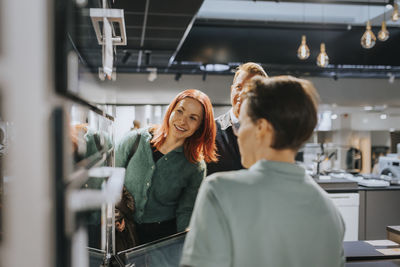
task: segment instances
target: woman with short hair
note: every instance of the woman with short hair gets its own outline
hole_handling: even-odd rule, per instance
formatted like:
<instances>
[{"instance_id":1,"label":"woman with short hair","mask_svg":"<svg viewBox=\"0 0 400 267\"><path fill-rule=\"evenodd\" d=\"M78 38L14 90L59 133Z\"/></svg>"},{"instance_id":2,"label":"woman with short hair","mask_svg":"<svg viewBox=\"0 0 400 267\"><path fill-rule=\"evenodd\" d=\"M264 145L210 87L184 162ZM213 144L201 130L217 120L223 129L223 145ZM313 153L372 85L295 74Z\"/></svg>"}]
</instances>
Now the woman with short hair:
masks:
<instances>
[{"instance_id":1,"label":"woman with short hair","mask_svg":"<svg viewBox=\"0 0 400 267\"><path fill-rule=\"evenodd\" d=\"M327 195L305 171L302 167L295 165L295 156L298 149L312 134L317 122L317 92L310 82L287 76L270 78L256 78L251 81L244 98L239 117L240 126L236 130L242 165L249 170L215 173L207 178L200 189L184 246L181 266L272 266L320 266L329 267L344 266L344 260L342 244L344 233L344 224L339 212Z\"/></svg>"}]
</instances>

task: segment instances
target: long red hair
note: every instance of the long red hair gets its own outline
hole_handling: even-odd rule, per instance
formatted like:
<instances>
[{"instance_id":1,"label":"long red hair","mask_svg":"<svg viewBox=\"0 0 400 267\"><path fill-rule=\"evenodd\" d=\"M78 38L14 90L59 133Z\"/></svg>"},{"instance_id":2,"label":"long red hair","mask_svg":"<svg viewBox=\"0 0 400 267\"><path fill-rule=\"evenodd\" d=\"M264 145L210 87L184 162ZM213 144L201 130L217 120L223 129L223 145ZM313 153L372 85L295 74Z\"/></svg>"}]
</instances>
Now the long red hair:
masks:
<instances>
[{"instance_id":1,"label":"long red hair","mask_svg":"<svg viewBox=\"0 0 400 267\"><path fill-rule=\"evenodd\" d=\"M168 108L164 117L162 125L157 125L152 128L153 136L151 143L157 150L160 148L165 141L169 130L169 119L173 110L181 100L188 97L197 100L203 107L204 113L203 120L195 133L184 141L184 153L186 157L190 162L195 163L200 161L203 159L208 163L213 161L217 162L217 157L215 140L216 134L216 124L215 126L213 111L211 102L208 96L204 93L195 89L189 89L180 93L173 99Z\"/></svg>"}]
</instances>

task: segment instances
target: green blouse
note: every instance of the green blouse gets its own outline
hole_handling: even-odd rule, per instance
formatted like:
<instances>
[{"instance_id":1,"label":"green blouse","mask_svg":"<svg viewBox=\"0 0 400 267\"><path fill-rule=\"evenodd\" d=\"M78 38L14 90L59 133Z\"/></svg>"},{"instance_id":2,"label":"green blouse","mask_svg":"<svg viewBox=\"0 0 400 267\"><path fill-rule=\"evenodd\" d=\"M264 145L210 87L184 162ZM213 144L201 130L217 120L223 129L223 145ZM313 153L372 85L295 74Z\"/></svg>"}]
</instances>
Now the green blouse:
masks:
<instances>
[{"instance_id":1,"label":"green blouse","mask_svg":"<svg viewBox=\"0 0 400 267\"><path fill-rule=\"evenodd\" d=\"M179 147L166 154L155 163L153 159L152 151L150 143L152 136L147 129L141 129L137 131L132 131L127 134L116 147L115 162L115 167L125 167L133 145L137 137L138 131L141 135L137 151L132 157L127 166L125 178L125 185L127 189L132 195L135 201L135 207L134 220L138 223L150 223L169 220L177 217L177 231L183 231L188 226L199 187L206 174L206 166L204 161L194 164L189 162L186 158L183 151L183 147Z\"/></svg>"}]
</instances>

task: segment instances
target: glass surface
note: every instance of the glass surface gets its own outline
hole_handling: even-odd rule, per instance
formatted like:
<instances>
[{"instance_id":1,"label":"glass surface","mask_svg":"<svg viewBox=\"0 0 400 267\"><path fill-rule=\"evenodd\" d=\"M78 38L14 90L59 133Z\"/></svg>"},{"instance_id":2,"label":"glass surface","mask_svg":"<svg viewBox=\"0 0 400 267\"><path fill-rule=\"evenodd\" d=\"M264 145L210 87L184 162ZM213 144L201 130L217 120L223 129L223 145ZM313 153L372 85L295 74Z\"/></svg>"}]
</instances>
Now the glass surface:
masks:
<instances>
[{"instance_id":1,"label":"glass surface","mask_svg":"<svg viewBox=\"0 0 400 267\"><path fill-rule=\"evenodd\" d=\"M70 108L70 122L69 126L70 130L70 138L72 142L73 156L74 169L84 166L90 162L87 160L91 158L95 160L96 156L99 157L113 148L114 140L113 122L107 118L100 115L78 104L73 104ZM104 163L99 164L102 166L112 166L112 157L113 153L109 153Z\"/></svg>"},{"instance_id":2,"label":"glass surface","mask_svg":"<svg viewBox=\"0 0 400 267\"><path fill-rule=\"evenodd\" d=\"M103 250L88 248L89 258L89 267L97 267L102 266L106 252Z\"/></svg>"},{"instance_id":3,"label":"glass surface","mask_svg":"<svg viewBox=\"0 0 400 267\"><path fill-rule=\"evenodd\" d=\"M5 158L7 157L9 149L14 141L12 137L13 135L13 123L5 119L4 116L1 103L2 99L0 94L0 246L2 241L4 232L3 231L3 207L4 202L3 201L6 196L7 192L7 184L12 178L5 163Z\"/></svg>"},{"instance_id":4,"label":"glass surface","mask_svg":"<svg viewBox=\"0 0 400 267\"><path fill-rule=\"evenodd\" d=\"M4 121L3 123L1 108L0 110L0 244L2 243L3 235L3 219L2 221L3 215L3 196L4 198L3 189L3 185L4 181L3 174L3 161L5 150L5 141L6 135ZM1 102L1 96L0 99L0 107L2 107Z\"/></svg>"},{"instance_id":5,"label":"glass surface","mask_svg":"<svg viewBox=\"0 0 400 267\"><path fill-rule=\"evenodd\" d=\"M113 121L94 112L81 105L75 104L71 104L69 108L69 131L71 143L72 155L70 159L71 165L70 172L72 175L84 169L88 170L95 167L109 166L113 166L114 145L113 128ZM105 245L105 233L102 234L102 221L102 211L100 206L99 208L86 211L79 214L87 227L89 240L88 247L99 249L104 249ZM70 183L76 183L81 190L91 190L93 189L100 190L107 178L101 178L85 177L81 181L71 180Z\"/></svg>"},{"instance_id":6,"label":"glass surface","mask_svg":"<svg viewBox=\"0 0 400 267\"><path fill-rule=\"evenodd\" d=\"M132 249L120 252L117 256L123 265L124 266L131 266L140 267L144 266L149 267L178 267L181 258L183 246L187 231L185 231L157 241L149 243L145 245L139 246Z\"/></svg>"}]
</instances>

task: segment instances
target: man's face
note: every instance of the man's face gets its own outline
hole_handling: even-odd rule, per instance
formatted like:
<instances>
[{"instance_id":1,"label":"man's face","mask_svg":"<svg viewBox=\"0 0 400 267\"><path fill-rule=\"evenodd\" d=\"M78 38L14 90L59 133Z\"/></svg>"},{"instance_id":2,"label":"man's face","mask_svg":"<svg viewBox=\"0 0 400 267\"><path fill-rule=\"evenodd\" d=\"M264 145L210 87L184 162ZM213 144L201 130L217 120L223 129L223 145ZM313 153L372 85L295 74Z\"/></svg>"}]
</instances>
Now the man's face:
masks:
<instances>
[{"instance_id":1,"label":"man's face","mask_svg":"<svg viewBox=\"0 0 400 267\"><path fill-rule=\"evenodd\" d=\"M241 162L244 168L250 168L253 164L258 161L257 153L258 154L260 148L260 144L257 137L256 131L257 125L253 122L248 114L248 100L244 100L239 117L240 127L236 134L241 157Z\"/></svg>"},{"instance_id":2,"label":"man's face","mask_svg":"<svg viewBox=\"0 0 400 267\"><path fill-rule=\"evenodd\" d=\"M233 110L234 115L238 118L239 116L241 103L242 101L241 96L246 83L253 77L254 77L254 74L249 74L248 72L241 70L239 70L237 75L236 78L231 86L231 102Z\"/></svg>"}]
</instances>

